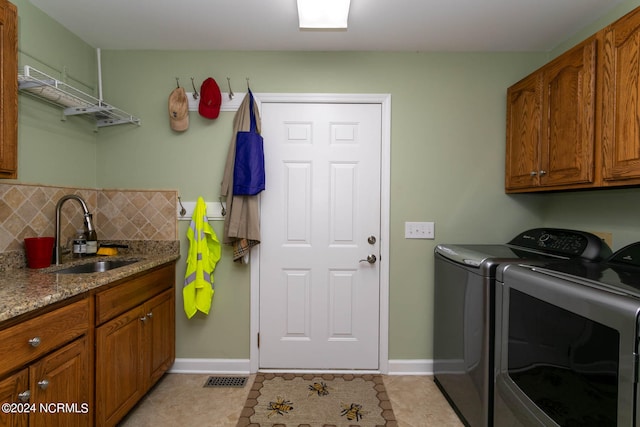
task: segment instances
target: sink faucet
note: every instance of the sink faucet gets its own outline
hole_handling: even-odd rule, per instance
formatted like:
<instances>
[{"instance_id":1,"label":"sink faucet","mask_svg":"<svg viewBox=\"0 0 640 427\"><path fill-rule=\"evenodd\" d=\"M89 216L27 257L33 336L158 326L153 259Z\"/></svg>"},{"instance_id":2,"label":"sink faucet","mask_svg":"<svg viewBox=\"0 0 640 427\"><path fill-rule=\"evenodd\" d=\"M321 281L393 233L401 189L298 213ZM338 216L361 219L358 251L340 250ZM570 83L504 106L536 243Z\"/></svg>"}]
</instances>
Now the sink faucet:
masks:
<instances>
[{"instance_id":1,"label":"sink faucet","mask_svg":"<svg viewBox=\"0 0 640 427\"><path fill-rule=\"evenodd\" d=\"M56 206L55 223L55 245L54 249L55 259L55 265L60 265L60 237L61 232L60 221L61 210L64 203L65 202L70 199L73 199L80 203L83 210L84 216L88 226L89 230L93 230L93 226L91 222L91 216L86 204L84 200L79 196L74 194L70 194L64 196L58 201Z\"/></svg>"}]
</instances>

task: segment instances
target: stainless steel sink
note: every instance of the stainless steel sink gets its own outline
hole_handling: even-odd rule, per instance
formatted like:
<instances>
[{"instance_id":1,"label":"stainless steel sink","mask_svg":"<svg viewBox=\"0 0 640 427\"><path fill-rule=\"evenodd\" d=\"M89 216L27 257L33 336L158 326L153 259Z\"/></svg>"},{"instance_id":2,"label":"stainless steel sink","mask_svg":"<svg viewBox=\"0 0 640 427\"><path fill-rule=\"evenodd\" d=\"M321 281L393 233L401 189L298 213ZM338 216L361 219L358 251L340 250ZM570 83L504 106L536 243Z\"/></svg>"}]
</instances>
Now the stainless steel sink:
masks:
<instances>
[{"instance_id":1,"label":"stainless steel sink","mask_svg":"<svg viewBox=\"0 0 640 427\"><path fill-rule=\"evenodd\" d=\"M139 259L131 259L127 260L100 260L90 263L77 265L51 272L57 274L78 274L89 273L104 272L129 265L139 261Z\"/></svg>"}]
</instances>

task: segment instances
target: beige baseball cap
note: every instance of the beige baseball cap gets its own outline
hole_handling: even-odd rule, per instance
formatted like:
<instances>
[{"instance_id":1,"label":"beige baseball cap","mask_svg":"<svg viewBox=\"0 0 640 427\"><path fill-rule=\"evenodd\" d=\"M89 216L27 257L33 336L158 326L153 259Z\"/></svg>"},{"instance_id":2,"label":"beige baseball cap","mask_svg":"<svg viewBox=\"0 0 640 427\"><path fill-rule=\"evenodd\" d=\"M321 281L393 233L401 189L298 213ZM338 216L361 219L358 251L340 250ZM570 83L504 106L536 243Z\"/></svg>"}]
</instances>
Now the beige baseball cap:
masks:
<instances>
[{"instance_id":1,"label":"beige baseball cap","mask_svg":"<svg viewBox=\"0 0 640 427\"><path fill-rule=\"evenodd\" d=\"M183 87L178 87L171 92L168 103L169 111L170 125L172 130L180 132L187 130L189 126L189 122L188 101L187 96Z\"/></svg>"}]
</instances>

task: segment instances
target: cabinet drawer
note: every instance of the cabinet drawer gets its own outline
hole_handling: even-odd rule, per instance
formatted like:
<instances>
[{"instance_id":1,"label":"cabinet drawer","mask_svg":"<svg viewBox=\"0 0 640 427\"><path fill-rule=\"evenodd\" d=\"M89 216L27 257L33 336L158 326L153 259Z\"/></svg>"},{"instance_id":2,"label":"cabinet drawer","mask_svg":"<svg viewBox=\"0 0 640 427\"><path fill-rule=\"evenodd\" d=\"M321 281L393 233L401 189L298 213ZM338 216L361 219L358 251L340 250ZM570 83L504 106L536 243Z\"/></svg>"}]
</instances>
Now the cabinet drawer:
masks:
<instances>
[{"instance_id":1,"label":"cabinet drawer","mask_svg":"<svg viewBox=\"0 0 640 427\"><path fill-rule=\"evenodd\" d=\"M25 321L0 331L0 374L5 373L36 359L55 349L79 336L88 332L89 324L89 313L88 298L74 303Z\"/></svg>"},{"instance_id":2,"label":"cabinet drawer","mask_svg":"<svg viewBox=\"0 0 640 427\"><path fill-rule=\"evenodd\" d=\"M172 287L175 280L175 266L171 264L135 278L127 280L116 286L96 294L96 324L101 324L110 319L138 305L166 289Z\"/></svg>"}]
</instances>

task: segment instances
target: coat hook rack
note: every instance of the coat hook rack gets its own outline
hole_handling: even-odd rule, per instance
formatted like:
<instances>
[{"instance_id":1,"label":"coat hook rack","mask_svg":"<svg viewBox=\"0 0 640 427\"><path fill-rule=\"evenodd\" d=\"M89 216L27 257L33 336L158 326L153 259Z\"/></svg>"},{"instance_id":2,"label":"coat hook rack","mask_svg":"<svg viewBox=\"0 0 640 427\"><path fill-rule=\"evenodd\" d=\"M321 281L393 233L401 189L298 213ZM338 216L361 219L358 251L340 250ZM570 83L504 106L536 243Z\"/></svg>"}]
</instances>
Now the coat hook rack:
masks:
<instances>
[{"instance_id":1,"label":"coat hook rack","mask_svg":"<svg viewBox=\"0 0 640 427\"><path fill-rule=\"evenodd\" d=\"M234 94L232 90L230 82L230 78L228 77L227 77L229 93L228 96L230 100L232 100L234 96Z\"/></svg>"}]
</instances>

